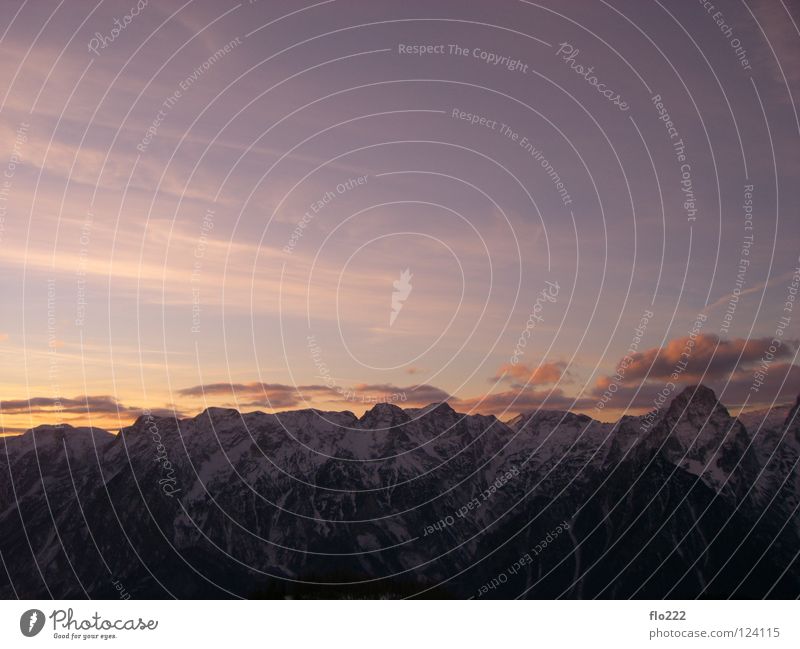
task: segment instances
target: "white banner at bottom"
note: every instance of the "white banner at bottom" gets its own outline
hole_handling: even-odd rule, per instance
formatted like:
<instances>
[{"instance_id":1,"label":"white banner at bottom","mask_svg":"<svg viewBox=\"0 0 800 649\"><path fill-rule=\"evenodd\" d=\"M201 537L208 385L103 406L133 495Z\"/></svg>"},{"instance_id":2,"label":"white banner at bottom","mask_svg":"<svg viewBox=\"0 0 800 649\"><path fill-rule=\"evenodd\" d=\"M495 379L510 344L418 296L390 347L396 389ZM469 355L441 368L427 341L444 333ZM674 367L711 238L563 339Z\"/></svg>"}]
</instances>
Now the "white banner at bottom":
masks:
<instances>
[{"instance_id":1,"label":"white banner at bottom","mask_svg":"<svg viewBox=\"0 0 800 649\"><path fill-rule=\"evenodd\" d=\"M22 601L0 601L0 641L4 647L85 646L143 647L230 646L248 646L256 640L266 646L308 647L323 646L327 648L368 646L384 648L433 647L479 648L513 646L528 647L583 643L593 647L695 646L800 647L800 603L796 601L403 601L145 601Z\"/></svg>"}]
</instances>

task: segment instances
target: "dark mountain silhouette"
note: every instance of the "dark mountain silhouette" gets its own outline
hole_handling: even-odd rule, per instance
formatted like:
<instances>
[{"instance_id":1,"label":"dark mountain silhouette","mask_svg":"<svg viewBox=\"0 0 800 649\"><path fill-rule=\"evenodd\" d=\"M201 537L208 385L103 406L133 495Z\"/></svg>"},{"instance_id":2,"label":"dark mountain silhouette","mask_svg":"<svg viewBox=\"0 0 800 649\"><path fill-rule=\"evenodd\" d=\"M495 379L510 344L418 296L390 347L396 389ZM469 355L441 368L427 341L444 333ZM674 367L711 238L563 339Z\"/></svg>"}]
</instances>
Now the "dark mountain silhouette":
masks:
<instances>
[{"instance_id":1,"label":"dark mountain silhouette","mask_svg":"<svg viewBox=\"0 0 800 649\"><path fill-rule=\"evenodd\" d=\"M353 413L304 410L275 414L211 408L191 419L145 416L115 435L96 429L44 425L7 440L0 464L0 597L117 598L121 587L134 598L279 597L366 597L695 598L794 598L800 595L800 471L800 401L783 416L764 411L733 419L711 390L695 385L679 394L650 427L634 416L608 425L574 413L546 411L524 414L504 423L491 416L459 414L445 403L411 410L381 403L358 419Z\"/></svg>"}]
</instances>

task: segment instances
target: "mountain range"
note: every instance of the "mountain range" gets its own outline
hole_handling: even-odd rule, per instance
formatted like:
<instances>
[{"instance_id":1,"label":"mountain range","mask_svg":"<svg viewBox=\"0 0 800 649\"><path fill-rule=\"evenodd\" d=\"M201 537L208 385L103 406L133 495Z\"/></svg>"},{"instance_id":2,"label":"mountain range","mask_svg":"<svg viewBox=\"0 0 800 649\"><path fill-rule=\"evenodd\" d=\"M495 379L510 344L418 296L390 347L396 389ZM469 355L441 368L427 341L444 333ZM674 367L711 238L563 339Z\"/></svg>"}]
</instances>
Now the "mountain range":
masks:
<instances>
[{"instance_id":1,"label":"mountain range","mask_svg":"<svg viewBox=\"0 0 800 649\"><path fill-rule=\"evenodd\" d=\"M503 422L492 416L457 413L446 402L414 409L379 403L363 415L310 409L271 414L211 408L188 420L145 414L116 435L93 427L39 426L0 444L0 598L396 598L797 598L800 594L800 470L800 403L732 417L709 388L688 386L646 426L643 417L625 416L613 425L569 412L538 410Z\"/></svg>"}]
</instances>

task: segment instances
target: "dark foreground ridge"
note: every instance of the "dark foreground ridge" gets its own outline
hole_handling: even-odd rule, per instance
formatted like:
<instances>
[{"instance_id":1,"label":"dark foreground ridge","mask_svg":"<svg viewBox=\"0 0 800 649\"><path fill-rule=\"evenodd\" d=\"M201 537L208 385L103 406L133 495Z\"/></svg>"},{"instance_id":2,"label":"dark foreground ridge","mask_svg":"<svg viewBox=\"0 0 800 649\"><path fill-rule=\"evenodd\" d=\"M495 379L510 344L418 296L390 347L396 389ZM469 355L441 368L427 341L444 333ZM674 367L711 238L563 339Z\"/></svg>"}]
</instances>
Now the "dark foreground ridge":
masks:
<instances>
[{"instance_id":1,"label":"dark foreground ridge","mask_svg":"<svg viewBox=\"0 0 800 649\"><path fill-rule=\"evenodd\" d=\"M350 412L297 411L273 415L212 408L191 419L143 417L116 435L97 429L43 426L6 440L0 464L0 596L7 598L118 598L121 592L133 598L406 597L653 598L794 598L800 595L800 491L798 406L732 418L710 389L688 387L649 425L630 415L611 425L567 412L539 411L503 423L491 416L458 414L447 403L406 410L379 404L359 419Z\"/></svg>"}]
</instances>

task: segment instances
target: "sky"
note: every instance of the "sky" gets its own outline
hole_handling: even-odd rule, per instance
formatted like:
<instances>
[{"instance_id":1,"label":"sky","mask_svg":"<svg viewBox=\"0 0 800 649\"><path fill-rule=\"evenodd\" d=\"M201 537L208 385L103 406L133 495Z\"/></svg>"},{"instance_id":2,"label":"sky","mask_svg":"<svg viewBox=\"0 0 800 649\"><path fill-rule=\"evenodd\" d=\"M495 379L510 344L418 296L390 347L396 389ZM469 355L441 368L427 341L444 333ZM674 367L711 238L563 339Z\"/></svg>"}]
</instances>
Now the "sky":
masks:
<instances>
[{"instance_id":1,"label":"sky","mask_svg":"<svg viewBox=\"0 0 800 649\"><path fill-rule=\"evenodd\" d=\"M63 422L117 429L144 412L193 416L211 405L269 412L300 408L362 412L383 401L410 408L445 400L462 412L492 413L503 419L540 408L572 410L606 421L655 409L684 385L703 382L735 411L793 402L800 390L797 361L800 309L793 301L800 283L799 164L800 4L786 0L497 2L421 1L224 2L198 1L4 2L0 28L0 288L5 306L0 324L0 433L17 434L37 424Z\"/></svg>"}]
</instances>

